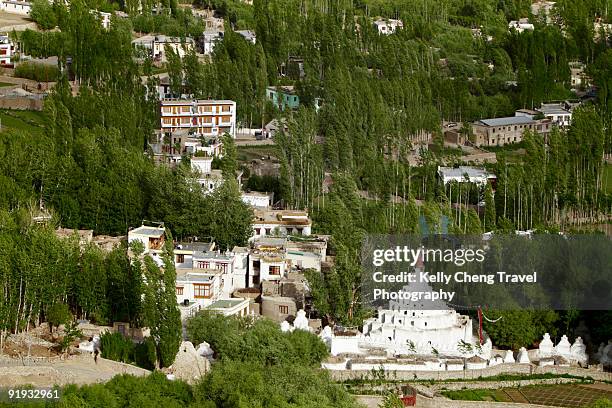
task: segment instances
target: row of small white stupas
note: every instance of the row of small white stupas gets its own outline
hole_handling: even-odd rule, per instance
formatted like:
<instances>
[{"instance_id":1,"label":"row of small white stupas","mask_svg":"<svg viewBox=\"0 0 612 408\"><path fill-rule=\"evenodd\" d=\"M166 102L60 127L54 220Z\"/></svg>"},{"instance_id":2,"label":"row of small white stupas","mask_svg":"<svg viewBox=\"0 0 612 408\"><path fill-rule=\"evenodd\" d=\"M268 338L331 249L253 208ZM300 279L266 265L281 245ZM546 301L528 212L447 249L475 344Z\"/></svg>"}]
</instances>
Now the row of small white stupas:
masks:
<instances>
[{"instance_id":1,"label":"row of small white stupas","mask_svg":"<svg viewBox=\"0 0 612 408\"><path fill-rule=\"evenodd\" d=\"M564 334L559 342L555 347L550 337L549 333L545 333L543 339L540 343L538 351L538 365L542 366L551 365L560 365L577 364L584 367L588 364L588 356L586 352L586 346L583 342L581 337L577 337L574 343L570 344L567 336Z\"/></svg>"},{"instance_id":2,"label":"row of small white stupas","mask_svg":"<svg viewBox=\"0 0 612 408\"><path fill-rule=\"evenodd\" d=\"M548 333L545 334L539 348L528 351L525 347L521 347L515 356L512 350L503 351L492 349L492 345L489 339L481 346L469 347L449 353L421 353L422 349L412 346L412 352L405 353L405 347L401 347L401 353L392 348L383 346L379 348L370 347L365 335L354 333L345 333L334 334L330 327L326 326L320 336L330 349L333 357L322 364L324 368L335 370L369 370L382 368L389 371L452 371L476 369L483 369L501 364L529 364L533 363L539 366L548 366L553 365L562 366L579 365L586 368L588 361L585 344L578 336L572 345L565 334L556 346L552 342ZM612 342L605 347L601 345L598 355L603 364L612 364ZM387 346L392 346L390 340Z\"/></svg>"}]
</instances>

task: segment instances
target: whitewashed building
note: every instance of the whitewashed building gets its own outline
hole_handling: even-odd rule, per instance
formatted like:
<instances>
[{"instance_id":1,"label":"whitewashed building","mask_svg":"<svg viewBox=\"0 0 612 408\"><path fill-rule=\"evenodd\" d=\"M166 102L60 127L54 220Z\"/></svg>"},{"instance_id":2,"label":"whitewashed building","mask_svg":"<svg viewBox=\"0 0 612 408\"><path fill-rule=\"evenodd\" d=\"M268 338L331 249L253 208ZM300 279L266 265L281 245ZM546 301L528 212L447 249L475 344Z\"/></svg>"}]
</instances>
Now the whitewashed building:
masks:
<instances>
[{"instance_id":1,"label":"whitewashed building","mask_svg":"<svg viewBox=\"0 0 612 408\"><path fill-rule=\"evenodd\" d=\"M534 29L534 25L528 21L530 20L526 18L522 18L517 21L515 20L509 22L508 26L509 30L515 30L519 33L521 33L525 31L533 31Z\"/></svg>"},{"instance_id":2,"label":"whitewashed building","mask_svg":"<svg viewBox=\"0 0 612 408\"><path fill-rule=\"evenodd\" d=\"M136 241L140 241L144 249L143 254L150 254L154 252L162 252L165 242L165 229L162 223L160 226L147 226L143 225L128 232L128 244L132 244Z\"/></svg>"},{"instance_id":3,"label":"whitewashed building","mask_svg":"<svg viewBox=\"0 0 612 408\"><path fill-rule=\"evenodd\" d=\"M286 240L281 238L267 238L261 238L255 241L249 255L249 287L256 287L260 285L262 281L278 281L287 275L288 269L286 259Z\"/></svg>"},{"instance_id":4,"label":"whitewashed building","mask_svg":"<svg viewBox=\"0 0 612 408\"><path fill-rule=\"evenodd\" d=\"M8 35L0 35L0 66L5 65L11 65L11 59L15 49L15 47Z\"/></svg>"},{"instance_id":5,"label":"whitewashed building","mask_svg":"<svg viewBox=\"0 0 612 408\"><path fill-rule=\"evenodd\" d=\"M404 26L402 20L396 19L387 19L379 18L373 22L374 27L376 28L379 34L387 35L395 33L398 29L402 29Z\"/></svg>"},{"instance_id":6,"label":"whitewashed building","mask_svg":"<svg viewBox=\"0 0 612 408\"><path fill-rule=\"evenodd\" d=\"M205 195L210 193L223 184L223 176L221 170L212 170L212 164L213 158L209 156L203 157L193 156L191 159L191 168L197 175L196 181L202 188Z\"/></svg>"},{"instance_id":7,"label":"whitewashed building","mask_svg":"<svg viewBox=\"0 0 612 408\"><path fill-rule=\"evenodd\" d=\"M161 128L162 132L172 132L182 129L187 129L195 135L212 136L220 136L226 133L236 138L236 102L229 100L206 100L172 99L168 98L161 101L160 111L161 115Z\"/></svg>"},{"instance_id":8,"label":"whitewashed building","mask_svg":"<svg viewBox=\"0 0 612 408\"><path fill-rule=\"evenodd\" d=\"M199 43L202 54L206 55L210 55L214 50L215 45L223 40L223 31L217 30L208 30L203 32L202 36L200 38Z\"/></svg>"},{"instance_id":9,"label":"whitewashed building","mask_svg":"<svg viewBox=\"0 0 612 408\"><path fill-rule=\"evenodd\" d=\"M248 191L241 194L242 201L252 206L252 207L264 209L272 207L273 201L274 193L252 191Z\"/></svg>"},{"instance_id":10,"label":"whitewashed building","mask_svg":"<svg viewBox=\"0 0 612 408\"><path fill-rule=\"evenodd\" d=\"M268 236L276 236L299 235L309 236L311 234L312 222L306 211L288 210L278 210L254 209L255 218L253 222L253 228L254 232L251 240L258 238Z\"/></svg>"},{"instance_id":11,"label":"whitewashed building","mask_svg":"<svg viewBox=\"0 0 612 408\"><path fill-rule=\"evenodd\" d=\"M487 183L496 179L495 175L485 170L487 169L468 166L459 166L458 168L438 166L438 174L443 184L447 184L454 181L460 183L467 182L479 185L486 185Z\"/></svg>"},{"instance_id":12,"label":"whitewashed building","mask_svg":"<svg viewBox=\"0 0 612 408\"><path fill-rule=\"evenodd\" d=\"M0 10L9 13L17 14L22 15L29 15L32 7L32 3L28 1L18 0L2 0L0 3Z\"/></svg>"},{"instance_id":13,"label":"whitewashed building","mask_svg":"<svg viewBox=\"0 0 612 408\"><path fill-rule=\"evenodd\" d=\"M236 287L242 287L241 283L244 279L240 265L236 265L237 257L233 252L223 253L214 250L214 243L188 243L178 244L174 251L177 275L176 282L176 294L183 319L190 316L202 309L212 310L227 315L238 315L243 316L248 314L249 300L231 298L231 294ZM236 266L238 266L238 277L234 276Z\"/></svg>"},{"instance_id":14,"label":"whitewashed building","mask_svg":"<svg viewBox=\"0 0 612 408\"><path fill-rule=\"evenodd\" d=\"M194 49L194 40L191 38L182 39L178 37L171 37L163 35L145 35L132 41L132 45L136 48L146 50L153 59L163 62L167 62L166 51L166 47L171 48L176 54L182 58L190 51Z\"/></svg>"}]
</instances>

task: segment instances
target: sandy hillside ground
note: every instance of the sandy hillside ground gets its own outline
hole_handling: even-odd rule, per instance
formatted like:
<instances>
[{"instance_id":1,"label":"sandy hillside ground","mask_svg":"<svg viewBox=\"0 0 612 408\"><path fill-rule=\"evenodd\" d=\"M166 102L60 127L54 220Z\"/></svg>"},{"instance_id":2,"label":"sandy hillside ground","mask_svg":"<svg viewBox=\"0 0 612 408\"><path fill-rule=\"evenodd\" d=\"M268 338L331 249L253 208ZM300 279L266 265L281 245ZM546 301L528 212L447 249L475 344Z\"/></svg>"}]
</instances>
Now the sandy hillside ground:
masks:
<instances>
[{"instance_id":1,"label":"sandy hillside ground","mask_svg":"<svg viewBox=\"0 0 612 408\"><path fill-rule=\"evenodd\" d=\"M148 375L149 371L134 366L100 358L96 364L92 355L88 354L81 356L75 356L63 361L29 363L25 365L17 359L0 359L0 388L19 386L30 384L36 387L50 387L54 385L63 385L71 383L80 384L87 384L105 382L119 374L130 374L138 376Z\"/></svg>"},{"instance_id":2,"label":"sandy hillside ground","mask_svg":"<svg viewBox=\"0 0 612 408\"><path fill-rule=\"evenodd\" d=\"M36 29L36 24L30 20L27 16L18 15L18 14L7 13L3 11L0 11L0 34L12 31L13 29L17 31L23 31L27 29Z\"/></svg>"}]
</instances>

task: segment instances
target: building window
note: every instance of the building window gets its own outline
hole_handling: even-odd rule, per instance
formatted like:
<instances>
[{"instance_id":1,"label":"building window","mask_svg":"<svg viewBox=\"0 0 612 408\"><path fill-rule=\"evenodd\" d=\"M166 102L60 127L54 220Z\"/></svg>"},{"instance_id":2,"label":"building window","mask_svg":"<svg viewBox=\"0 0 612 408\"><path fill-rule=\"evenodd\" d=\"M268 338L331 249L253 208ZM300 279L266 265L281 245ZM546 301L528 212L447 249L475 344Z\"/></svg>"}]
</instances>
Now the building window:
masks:
<instances>
[{"instance_id":1,"label":"building window","mask_svg":"<svg viewBox=\"0 0 612 408\"><path fill-rule=\"evenodd\" d=\"M265 234L267 235L271 235L271 230L270 228L266 228L265 230Z\"/></svg>"},{"instance_id":2,"label":"building window","mask_svg":"<svg viewBox=\"0 0 612 408\"><path fill-rule=\"evenodd\" d=\"M183 295L184 291L184 288L182 287L176 287L176 295L178 296Z\"/></svg>"},{"instance_id":3,"label":"building window","mask_svg":"<svg viewBox=\"0 0 612 408\"><path fill-rule=\"evenodd\" d=\"M210 298L211 296L210 284L194 284L194 297L197 298Z\"/></svg>"},{"instance_id":4,"label":"building window","mask_svg":"<svg viewBox=\"0 0 612 408\"><path fill-rule=\"evenodd\" d=\"M228 272L227 271L227 263L217 263L217 269L221 270L224 273Z\"/></svg>"},{"instance_id":5,"label":"building window","mask_svg":"<svg viewBox=\"0 0 612 408\"><path fill-rule=\"evenodd\" d=\"M260 228L256 228L255 231L256 235L260 235L261 230Z\"/></svg>"},{"instance_id":6,"label":"building window","mask_svg":"<svg viewBox=\"0 0 612 408\"><path fill-rule=\"evenodd\" d=\"M289 312L289 307L285 305L279 305L279 313L282 314L288 314Z\"/></svg>"},{"instance_id":7,"label":"building window","mask_svg":"<svg viewBox=\"0 0 612 408\"><path fill-rule=\"evenodd\" d=\"M269 274L272 275L280 275L280 266L270 266L269 269Z\"/></svg>"},{"instance_id":8,"label":"building window","mask_svg":"<svg viewBox=\"0 0 612 408\"><path fill-rule=\"evenodd\" d=\"M198 261L197 266L201 269L208 269L210 267L210 263L207 261Z\"/></svg>"},{"instance_id":9,"label":"building window","mask_svg":"<svg viewBox=\"0 0 612 408\"><path fill-rule=\"evenodd\" d=\"M183 263L185 262L184 255L185 254L177 254L177 257L176 262L179 263Z\"/></svg>"}]
</instances>

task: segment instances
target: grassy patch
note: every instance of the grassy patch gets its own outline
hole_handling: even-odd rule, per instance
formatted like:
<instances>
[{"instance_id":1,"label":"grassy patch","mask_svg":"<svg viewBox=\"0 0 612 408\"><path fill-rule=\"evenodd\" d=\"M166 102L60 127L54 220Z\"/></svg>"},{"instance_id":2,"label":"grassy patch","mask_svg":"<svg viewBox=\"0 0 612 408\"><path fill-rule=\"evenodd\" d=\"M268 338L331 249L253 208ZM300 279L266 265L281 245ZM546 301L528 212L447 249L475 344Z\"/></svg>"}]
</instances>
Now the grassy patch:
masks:
<instances>
[{"instance_id":1,"label":"grassy patch","mask_svg":"<svg viewBox=\"0 0 612 408\"><path fill-rule=\"evenodd\" d=\"M0 87L5 87L16 86L17 84L2 82L0 82Z\"/></svg>"},{"instance_id":2,"label":"grassy patch","mask_svg":"<svg viewBox=\"0 0 612 408\"><path fill-rule=\"evenodd\" d=\"M478 401L501 402L513 402L504 392L500 390L480 389L475 389L473 390L447 391L443 391L442 394L447 397L454 400Z\"/></svg>"},{"instance_id":3,"label":"grassy patch","mask_svg":"<svg viewBox=\"0 0 612 408\"><path fill-rule=\"evenodd\" d=\"M239 161L243 162L247 162L264 157L267 159L268 157L275 158L278 156L278 149L276 145L259 145L257 146L237 146L237 156Z\"/></svg>"},{"instance_id":4,"label":"grassy patch","mask_svg":"<svg viewBox=\"0 0 612 408\"><path fill-rule=\"evenodd\" d=\"M44 123L44 115L42 112L34 111L0 110L0 123L2 131L9 129L20 130L32 133L40 133L43 131Z\"/></svg>"}]
</instances>

